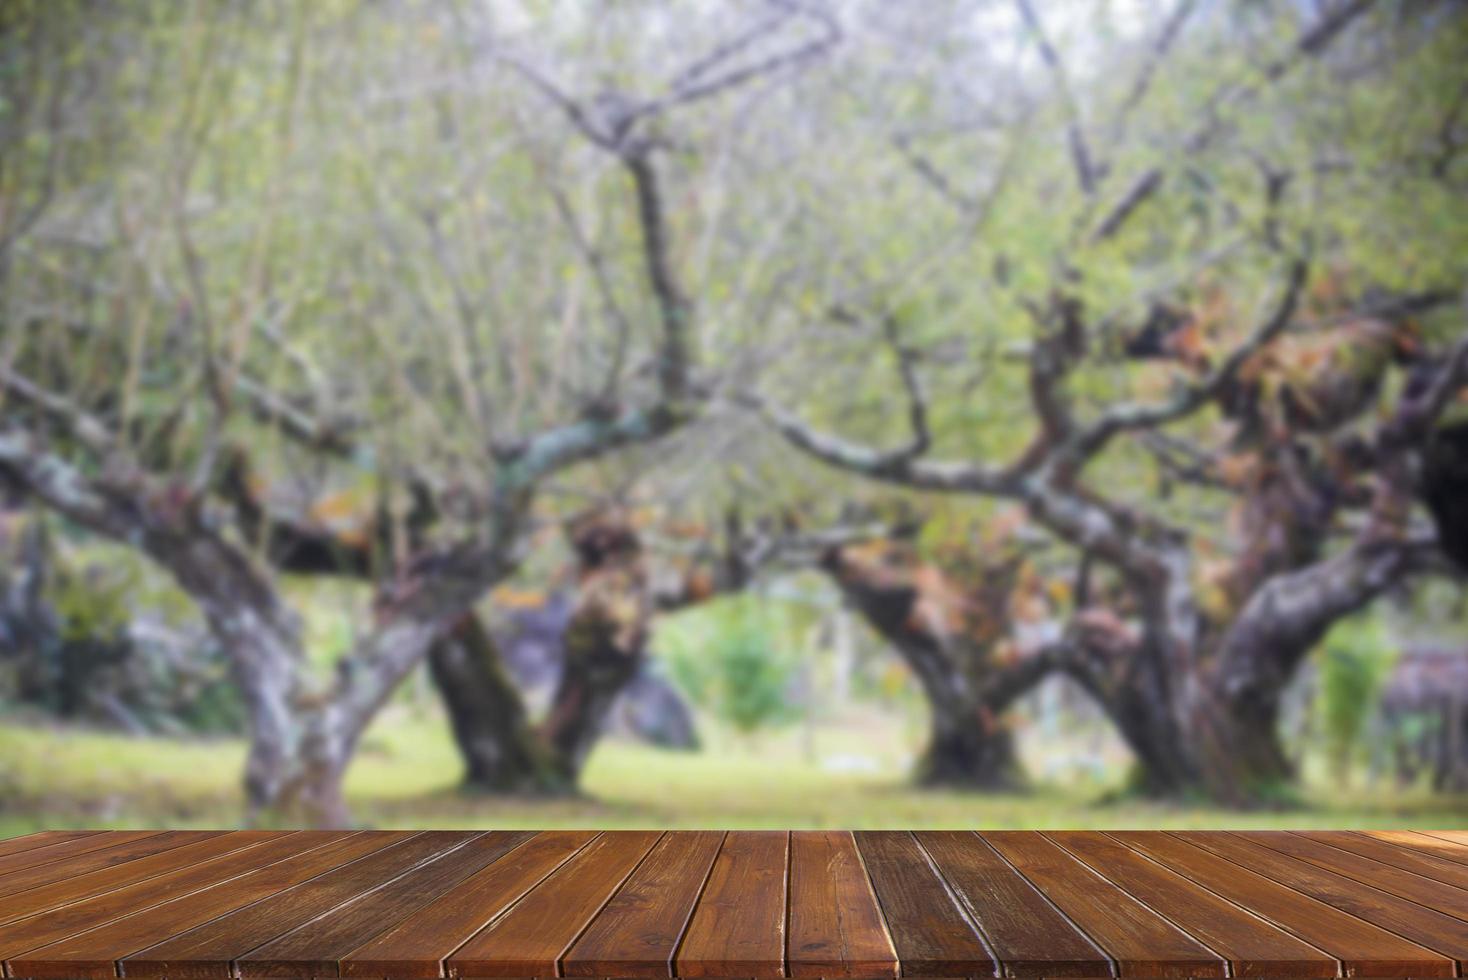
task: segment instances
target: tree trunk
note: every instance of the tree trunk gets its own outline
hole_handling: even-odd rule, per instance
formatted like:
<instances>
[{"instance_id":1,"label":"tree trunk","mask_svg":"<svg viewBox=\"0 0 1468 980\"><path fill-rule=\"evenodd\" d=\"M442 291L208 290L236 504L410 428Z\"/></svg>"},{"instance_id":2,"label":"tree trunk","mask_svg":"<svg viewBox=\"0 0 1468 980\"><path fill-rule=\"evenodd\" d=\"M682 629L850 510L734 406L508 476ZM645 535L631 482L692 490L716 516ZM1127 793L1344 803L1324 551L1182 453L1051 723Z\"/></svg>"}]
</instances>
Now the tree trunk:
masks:
<instances>
[{"instance_id":1,"label":"tree trunk","mask_svg":"<svg viewBox=\"0 0 1468 980\"><path fill-rule=\"evenodd\" d=\"M1066 671L1100 706L1134 756L1135 762L1130 789L1147 797L1176 798L1205 794L1207 781L1191 740L1199 720L1179 717L1174 699L1154 668L1143 662L1141 653L1117 651L1097 656L1094 648L1085 656L1068 662Z\"/></svg>"},{"instance_id":2,"label":"tree trunk","mask_svg":"<svg viewBox=\"0 0 1468 980\"><path fill-rule=\"evenodd\" d=\"M1012 733L985 710L954 715L940 709L937 702L930 701L931 719L929 742L918 761L915 776L921 785L988 790L1006 790L1020 788L1024 782L1016 752Z\"/></svg>"},{"instance_id":3,"label":"tree trunk","mask_svg":"<svg viewBox=\"0 0 1468 980\"><path fill-rule=\"evenodd\" d=\"M1008 585L1002 575L984 576L987 581L964 592L935 567L924 563L904 544L888 543L885 547L833 548L821 563L853 608L893 647L919 681L930 709L930 736L916 767L915 778L924 785L984 790L1013 789L1024 783L1012 736L1001 717L1020 695L1040 680L1041 672L1018 684L993 684L995 669L989 661L993 642L1002 634L1003 608L1008 597Z\"/></svg>"},{"instance_id":4,"label":"tree trunk","mask_svg":"<svg viewBox=\"0 0 1468 980\"><path fill-rule=\"evenodd\" d=\"M642 543L631 523L618 513L594 512L580 519L570 530L570 539L579 561L576 598L562 639L563 663L560 679L542 733L562 777L574 786L593 747L605 731L612 707L644 663L654 601Z\"/></svg>"},{"instance_id":5,"label":"tree trunk","mask_svg":"<svg viewBox=\"0 0 1468 980\"><path fill-rule=\"evenodd\" d=\"M244 777L248 820L250 824L288 822L303 815L297 803L305 782L305 731L296 687L301 656L298 633L288 618L265 615L242 602L233 606L225 596L216 594L200 600L214 633L226 647L236 686L244 703L250 738ZM330 791L316 795L330 798Z\"/></svg>"},{"instance_id":6,"label":"tree trunk","mask_svg":"<svg viewBox=\"0 0 1468 980\"><path fill-rule=\"evenodd\" d=\"M430 674L448 712L456 744L465 764L464 789L495 793L556 793L567 788L548 751L527 723L522 699L506 674L493 639L477 614L469 613L429 650Z\"/></svg>"},{"instance_id":7,"label":"tree trunk","mask_svg":"<svg viewBox=\"0 0 1468 980\"><path fill-rule=\"evenodd\" d=\"M542 732L561 777L574 786L578 781L587 758L605 730L611 710L624 690L641 669L645 653L642 639L631 645L619 642L617 622L594 615L574 616L567 629L563 646L565 659L561 676Z\"/></svg>"}]
</instances>

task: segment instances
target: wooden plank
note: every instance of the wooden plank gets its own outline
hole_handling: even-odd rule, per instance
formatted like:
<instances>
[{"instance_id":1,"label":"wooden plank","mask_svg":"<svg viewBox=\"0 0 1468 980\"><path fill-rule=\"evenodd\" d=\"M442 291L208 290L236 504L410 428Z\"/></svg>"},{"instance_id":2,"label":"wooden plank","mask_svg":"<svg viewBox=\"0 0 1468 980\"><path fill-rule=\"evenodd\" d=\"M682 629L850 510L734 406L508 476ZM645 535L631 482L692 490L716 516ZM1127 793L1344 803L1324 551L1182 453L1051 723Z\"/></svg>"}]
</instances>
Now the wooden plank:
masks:
<instances>
[{"instance_id":1,"label":"wooden plank","mask_svg":"<svg viewBox=\"0 0 1468 980\"><path fill-rule=\"evenodd\" d=\"M1233 977L1337 977L1339 961L1152 860L1103 835L1090 832L1051 832L1046 835L1096 872L1227 959Z\"/></svg>"},{"instance_id":2,"label":"wooden plank","mask_svg":"<svg viewBox=\"0 0 1468 980\"><path fill-rule=\"evenodd\" d=\"M1129 831L1107 834L1214 892L1250 910L1339 960L1347 975L1361 977L1450 977L1455 973L1453 961L1324 902L1310 898L1267 877L1244 868L1191 842L1192 835Z\"/></svg>"},{"instance_id":3,"label":"wooden plank","mask_svg":"<svg viewBox=\"0 0 1468 980\"><path fill-rule=\"evenodd\" d=\"M31 884L0 900L0 973L13 979L62 980L165 976L179 980L308 980L341 977L411 980L529 977L727 978L1034 977L1236 977L1254 980L1319 977L1451 977L1468 967L1468 866L1438 854L1460 846L1433 835L1405 832L1002 833L810 832L540 833L479 832L327 834L253 831L96 834L59 840L44 837L0 860L49 850L49 859L5 870L0 879ZM63 848L95 838L104 842L78 854Z\"/></svg>"},{"instance_id":4,"label":"wooden plank","mask_svg":"<svg viewBox=\"0 0 1468 980\"><path fill-rule=\"evenodd\" d=\"M1372 923L1464 964L1468 962L1468 922L1445 915L1349 878L1311 865L1228 832L1190 832L1188 837L1199 845L1233 862Z\"/></svg>"},{"instance_id":5,"label":"wooden plank","mask_svg":"<svg viewBox=\"0 0 1468 980\"><path fill-rule=\"evenodd\" d=\"M209 837L125 863L76 876L8 896L0 909L0 925L98 895L183 868L188 869L283 835L287 832L239 831Z\"/></svg>"},{"instance_id":6,"label":"wooden plank","mask_svg":"<svg viewBox=\"0 0 1468 980\"><path fill-rule=\"evenodd\" d=\"M789 915L787 943L787 971L792 978L895 976L898 959L884 925L877 901L850 832L797 831L791 834Z\"/></svg>"},{"instance_id":7,"label":"wooden plank","mask_svg":"<svg viewBox=\"0 0 1468 980\"><path fill-rule=\"evenodd\" d=\"M1460 866L1468 863L1468 845L1454 843L1426 832L1412 831L1360 831L1355 835L1388 842L1414 853L1423 854Z\"/></svg>"},{"instance_id":8,"label":"wooden plank","mask_svg":"<svg viewBox=\"0 0 1468 980\"><path fill-rule=\"evenodd\" d=\"M35 914L0 927L0 962L164 902L246 873L253 867L263 866L318 845L326 838L341 838L345 833L327 835L286 832L249 847L248 862L238 860L246 856L236 851L83 900L56 906L49 901L37 901ZM25 893L30 898L48 889Z\"/></svg>"},{"instance_id":9,"label":"wooden plank","mask_svg":"<svg viewBox=\"0 0 1468 980\"><path fill-rule=\"evenodd\" d=\"M275 894L255 904L220 917L183 934L127 957L122 965L128 974L166 975L171 980L179 978L229 978L235 961L259 946L377 888L476 835L475 831L448 833L401 833L398 840L363 858Z\"/></svg>"},{"instance_id":10,"label":"wooden plank","mask_svg":"<svg viewBox=\"0 0 1468 980\"><path fill-rule=\"evenodd\" d=\"M498 917L599 835L590 831L555 831L540 833L340 960L338 967L341 977L430 978L444 974L443 961L466 941Z\"/></svg>"},{"instance_id":11,"label":"wooden plank","mask_svg":"<svg viewBox=\"0 0 1468 980\"><path fill-rule=\"evenodd\" d=\"M372 892L254 950L236 961L240 977L337 977L338 960L533 836L532 832L488 832L443 853Z\"/></svg>"},{"instance_id":12,"label":"wooden plank","mask_svg":"<svg viewBox=\"0 0 1468 980\"><path fill-rule=\"evenodd\" d=\"M671 977L673 957L725 836L722 832L672 832L663 837L560 961L562 977Z\"/></svg>"},{"instance_id":13,"label":"wooden plank","mask_svg":"<svg viewBox=\"0 0 1468 980\"><path fill-rule=\"evenodd\" d=\"M1468 920L1468 892L1438 879L1430 878L1354 852L1336 847L1329 843L1286 832L1243 832L1238 836L1338 874L1455 917ZM1391 845L1380 845L1392 851ZM1463 868L1464 875L1468 875L1468 868Z\"/></svg>"},{"instance_id":14,"label":"wooden plank","mask_svg":"<svg viewBox=\"0 0 1468 980\"><path fill-rule=\"evenodd\" d=\"M1048 839L1032 832L987 832L981 835L1073 922L1086 932L1116 964L1119 976L1174 977L1225 977L1227 967L1221 956L1110 882L1100 877Z\"/></svg>"},{"instance_id":15,"label":"wooden plank","mask_svg":"<svg viewBox=\"0 0 1468 980\"><path fill-rule=\"evenodd\" d=\"M855 834L855 840L867 870L898 957L901 976L997 976L997 963L975 926L955 900L913 835L904 831L863 831Z\"/></svg>"},{"instance_id":16,"label":"wooden plank","mask_svg":"<svg viewBox=\"0 0 1468 980\"><path fill-rule=\"evenodd\" d=\"M971 832L920 832L915 835L982 933L999 964L1002 976L1096 977L1109 975L1113 965L1106 955L984 840Z\"/></svg>"},{"instance_id":17,"label":"wooden plank","mask_svg":"<svg viewBox=\"0 0 1468 980\"><path fill-rule=\"evenodd\" d=\"M14 871L0 878L0 898L8 898L30 889L119 865L150 855L180 847L210 837L219 836L225 832L172 831L159 833L135 834L127 833L118 835L113 846L101 848L55 861ZM86 843L92 839L88 838L77 843Z\"/></svg>"},{"instance_id":18,"label":"wooden plank","mask_svg":"<svg viewBox=\"0 0 1468 980\"><path fill-rule=\"evenodd\" d=\"M1451 844L1455 844L1464 847L1468 847L1468 830L1463 831L1445 830L1430 830L1420 832Z\"/></svg>"},{"instance_id":19,"label":"wooden plank","mask_svg":"<svg viewBox=\"0 0 1468 980\"><path fill-rule=\"evenodd\" d=\"M1232 833L1199 831L1194 834L1201 845L1217 854L1290 887L1380 926L1459 962L1459 967L1468 963L1468 923L1341 874L1335 873Z\"/></svg>"},{"instance_id":20,"label":"wooden plank","mask_svg":"<svg viewBox=\"0 0 1468 980\"><path fill-rule=\"evenodd\" d=\"M399 839L400 835L383 832L340 834L333 832L306 832L322 841L310 850L264 867L245 869L245 873L192 893L175 897L8 960L10 975L24 977L99 978L144 972L139 966L121 968L113 962L177 935L377 850Z\"/></svg>"},{"instance_id":21,"label":"wooden plank","mask_svg":"<svg viewBox=\"0 0 1468 980\"><path fill-rule=\"evenodd\" d=\"M0 841L0 856L5 856L95 835L100 831L83 830L85 831L41 831L6 839Z\"/></svg>"},{"instance_id":22,"label":"wooden plank","mask_svg":"<svg viewBox=\"0 0 1468 980\"><path fill-rule=\"evenodd\" d=\"M106 832L59 842L10 854L0 858L0 886L4 881L6 876L18 870L56 863L65 859L88 853L113 847L131 840L138 840L159 835L161 831Z\"/></svg>"},{"instance_id":23,"label":"wooden plank","mask_svg":"<svg viewBox=\"0 0 1468 980\"><path fill-rule=\"evenodd\" d=\"M658 832L625 832L601 835L527 893L513 908L474 936L444 962L450 976L467 977L556 977L558 960L661 837Z\"/></svg>"},{"instance_id":24,"label":"wooden plank","mask_svg":"<svg viewBox=\"0 0 1468 980\"><path fill-rule=\"evenodd\" d=\"M729 832L723 843L676 957L677 974L686 977L780 977L784 975L785 935L789 847L789 833L782 831Z\"/></svg>"}]
</instances>

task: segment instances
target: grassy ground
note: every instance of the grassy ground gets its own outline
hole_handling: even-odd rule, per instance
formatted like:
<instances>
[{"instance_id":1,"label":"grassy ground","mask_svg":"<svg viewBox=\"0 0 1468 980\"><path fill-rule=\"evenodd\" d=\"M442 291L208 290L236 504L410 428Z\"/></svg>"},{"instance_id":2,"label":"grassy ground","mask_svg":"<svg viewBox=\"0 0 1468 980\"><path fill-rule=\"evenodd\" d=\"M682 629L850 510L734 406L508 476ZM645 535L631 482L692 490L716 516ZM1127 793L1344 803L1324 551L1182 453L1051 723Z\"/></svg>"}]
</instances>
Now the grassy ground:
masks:
<instances>
[{"instance_id":1,"label":"grassy ground","mask_svg":"<svg viewBox=\"0 0 1468 980\"><path fill-rule=\"evenodd\" d=\"M913 733L897 724L860 718L748 740L714 734L703 753L676 753L609 741L592 756L582 798L550 801L465 795L457 790L459 763L438 719L395 707L371 730L347 784L356 819L368 825L400 827L990 827L1447 827L1468 825L1468 800L1383 791L1340 792L1306 787L1307 805L1285 810L1249 813L1108 801L1112 786L1105 779L1038 786L1028 794L985 795L915 790L905 779ZM237 824L242 810L238 784L244 748L239 742L137 738L39 725L33 718L0 723L0 838L48 826L228 826Z\"/></svg>"}]
</instances>

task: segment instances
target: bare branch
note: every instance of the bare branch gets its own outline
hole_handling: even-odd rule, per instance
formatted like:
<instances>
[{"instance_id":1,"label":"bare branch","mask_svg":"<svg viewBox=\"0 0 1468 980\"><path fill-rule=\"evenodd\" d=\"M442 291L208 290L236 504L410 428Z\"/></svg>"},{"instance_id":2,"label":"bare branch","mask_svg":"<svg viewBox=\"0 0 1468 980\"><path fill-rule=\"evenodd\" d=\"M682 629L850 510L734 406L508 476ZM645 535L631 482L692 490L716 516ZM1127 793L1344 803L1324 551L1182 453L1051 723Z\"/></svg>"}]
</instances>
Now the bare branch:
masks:
<instances>
[{"instance_id":1,"label":"bare branch","mask_svg":"<svg viewBox=\"0 0 1468 980\"><path fill-rule=\"evenodd\" d=\"M1092 155L1087 143L1077 102L1066 71L1058 52L1051 43L1030 0L1015 0L1019 13L1036 40L1042 59L1053 76L1067 115L1067 133L1078 184L1086 195L1094 194L1096 185L1096 173Z\"/></svg>"},{"instance_id":2,"label":"bare branch","mask_svg":"<svg viewBox=\"0 0 1468 980\"><path fill-rule=\"evenodd\" d=\"M823 433L807 425L791 412L756 394L738 395L738 404L756 411L786 442L830 466L896 485L942 492L958 492L1011 497L1019 496L1021 472L1017 468L999 469L967 463L915 459L906 447L896 450L880 451Z\"/></svg>"},{"instance_id":3,"label":"bare branch","mask_svg":"<svg viewBox=\"0 0 1468 980\"><path fill-rule=\"evenodd\" d=\"M116 448L115 436L104 423L68 399L41 387L7 367L0 367L0 387L9 394L33 406L60 424L72 435L93 451L104 454Z\"/></svg>"},{"instance_id":4,"label":"bare branch","mask_svg":"<svg viewBox=\"0 0 1468 980\"><path fill-rule=\"evenodd\" d=\"M756 79L788 69L799 69L819 58L840 41L842 34L839 23L828 12L800 3L784 1L789 8L819 22L822 28L821 34L815 39L795 48L711 78L701 78L706 72L690 74L686 71L680 74L681 84L676 78L670 94L646 103L637 110L636 117L660 112L667 108L710 98Z\"/></svg>"},{"instance_id":5,"label":"bare branch","mask_svg":"<svg viewBox=\"0 0 1468 980\"><path fill-rule=\"evenodd\" d=\"M1352 0L1322 18L1298 36L1288 53L1271 62L1264 72L1266 81L1277 81L1286 75L1303 59L1318 56L1359 16L1373 4L1376 0ZM1132 180L1115 204L1108 209L1089 236L1089 241L1095 245L1116 235L1142 205L1152 198L1163 184L1165 172L1161 164L1144 169ZM1185 156L1197 154L1207 147L1220 130L1217 108L1224 103L1243 100L1257 93L1259 86L1246 84L1221 87L1209 100L1203 115L1206 121L1183 140L1180 151Z\"/></svg>"},{"instance_id":6,"label":"bare branch","mask_svg":"<svg viewBox=\"0 0 1468 980\"><path fill-rule=\"evenodd\" d=\"M688 88L707 74L775 32L796 14L796 8L786 4L777 4L778 12L757 23L747 31L736 35L717 45L705 55L694 60L676 73L670 83L670 88L676 90Z\"/></svg>"},{"instance_id":7,"label":"bare branch","mask_svg":"<svg viewBox=\"0 0 1468 980\"><path fill-rule=\"evenodd\" d=\"M312 415L285 397L272 390L241 371L235 376L235 388L244 395L255 418L264 424L278 429L300 445L341 457L350 456L357 447L353 435L358 427L357 421L347 420L326 421Z\"/></svg>"},{"instance_id":8,"label":"bare branch","mask_svg":"<svg viewBox=\"0 0 1468 980\"><path fill-rule=\"evenodd\" d=\"M617 332L611 364L608 368L601 396L603 402L610 403L620 381L625 362L627 348L632 332L631 322L616 299L605 257L586 233L564 191L550 178L543 182L572 238L573 243L590 269L603 305Z\"/></svg>"},{"instance_id":9,"label":"bare branch","mask_svg":"<svg viewBox=\"0 0 1468 980\"><path fill-rule=\"evenodd\" d=\"M1092 243L1098 243L1113 237L1142 204L1146 203L1160 188L1163 181L1163 169L1159 166L1150 168L1139 175L1097 225L1090 238Z\"/></svg>"},{"instance_id":10,"label":"bare branch","mask_svg":"<svg viewBox=\"0 0 1468 980\"><path fill-rule=\"evenodd\" d=\"M1299 37L1291 53L1271 64L1266 71L1270 78L1277 78L1288 72L1301 56L1314 56L1320 53L1348 26L1374 4L1377 0L1350 0L1323 16L1319 21Z\"/></svg>"},{"instance_id":11,"label":"bare branch","mask_svg":"<svg viewBox=\"0 0 1468 980\"><path fill-rule=\"evenodd\" d=\"M1186 22L1197 6L1197 0L1179 0L1154 41L1126 97L1122 103L1112 127L1113 141L1120 137L1128 116L1145 98L1159 69L1172 49Z\"/></svg>"},{"instance_id":12,"label":"bare branch","mask_svg":"<svg viewBox=\"0 0 1468 980\"><path fill-rule=\"evenodd\" d=\"M916 174L938 193L937 194L961 212L968 214L980 214L984 209L984 203L959 190L947 176L926 156L916 151L907 136L899 134L892 137L892 144Z\"/></svg>"}]
</instances>

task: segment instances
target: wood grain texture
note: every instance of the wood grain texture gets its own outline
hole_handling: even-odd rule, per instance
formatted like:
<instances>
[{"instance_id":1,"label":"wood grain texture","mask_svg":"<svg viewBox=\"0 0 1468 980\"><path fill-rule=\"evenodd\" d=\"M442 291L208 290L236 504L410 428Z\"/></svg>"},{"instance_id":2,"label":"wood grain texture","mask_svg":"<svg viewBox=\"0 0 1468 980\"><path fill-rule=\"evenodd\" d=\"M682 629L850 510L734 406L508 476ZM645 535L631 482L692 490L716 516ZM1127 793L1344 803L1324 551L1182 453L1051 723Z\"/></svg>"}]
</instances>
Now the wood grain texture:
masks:
<instances>
[{"instance_id":1,"label":"wood grain texture","mask_svg":"<svg viewBox=\"0 0 1468 980\"><path fill-rule=\"evenodd\" d=\"M236 960L240 977L333 977L338 975L337 961L476 872L490 864L533 835L529 832L488 832L449 849L364 896L255 949Z\"/></svg>"},{"instance_id":2,"label":"wood grain texture","mask_svg":"<svg viewBox=\"0 0 1468 980\"><path fill-rule=\"evenodd\" d=\"M1329 845L1458 888L1468 888L1468 865L1447 859L1412 845L1426 838L1416 837L1407 833L1387 832L1382 835L1368 835L1361 833L1333 831L1305 831L1298 834L1310 840Z\"/></svg>"},{"instance_id":3,"label":"wood grain texture","mask_svg":"<svg viewBox=\"0 0 1468 980\"><path fill-rule=\"evenodd\" d=\"M41 831L26 835L0 840L0 856L5 856L95 835L100 831Z\"/></svg>"},{"instance_id":4,"label":"wood grain texture","mask_svg":"<svg viewBox=\"0 0 1468 980\"><path fill-rule=\"evenodd\" d=\"M236 851L205 861L188 864L171 872L157 876L83 900L57 906L49 900L35 903L42 907L36 913L0 927L0 962L37 948L208 887L319 845L322 836L295 832L270 835L270 839L249 846L248 865L241 860L244 855ZM29 898L50 889L25 893Z\"/></svg>"},{"instance_id":5,"label":"wood grain texture","mask_svg":"<svg viewBox=\"0 0 1468 980\"><path fill-rule=\"evenodd\" d=\"M126 958L121 964L127 975L162 975L170 978L231 977L235 960L259 946L383 884L461 841L462 834L447 840L415 833L395 833L386 846L358 859L211 921Z\"/></svg>"},{"instance_id":6,"label":"wood grain texture","mask_svg":"<svg viewBox=\"0 0 1468 980\"><path fill-rule=\"evenodd\" d=\"M1199 845L1240 865L1392 932L1464 964L1468 964L1468 922L1400 898L1383 890L1282 854L1234 834L1222 832L1195 832L1190 835Z\"/></svg>"},{"instance_id":7,"label":"wood grain texture","mask_svg":"<svg viewBox=\"0 0 1468 980\"><path fill-rule=\"evenodd\" d=\"M423 978L440 976L448 972L442 962L599 835L591 831L553 831L540 833L403 920L342 958L337 967L343 977Z\"/></svg>"},{"instance_id":8,"label":"wood grain texture","mask_svg":"<svg viewBox=\"0 0 1468 980\"><path fill-rule=\"evenodd\" d=\"M39 835L0 844L0 880L15 890L0 897L0 972L12 980L166 977L181 980L417 980L521 977L894 980L898 977L1212 978L1461 977L1468 954L1468 848L1440 832L728 832L131 832Z\"/></svg>"},{"instance_id":9,"label":"wood grain texture","mask_svg":"<svg viewBox=\"0 0 1468 980\"><path fill-rule=\"evenodd\" d=\"M449 975L465 977L556 976L559 959L663 835L656 832L633 832L601 835L529 891L514 907L473 937L444 962Z\"/></svg>"},{"instance_id":10,"label":"wood grain texture","mask_svg":"<svg viewBox=\"0 0 1468 980\"><path fill-rule=\"evenodd\" d=\"M912 834L904 831L863 831L854 836L869 875L905 976L997 976L998 964L972 922L962 910Z\"/></svg>"},{"instance_id":11,"label":"wood grain texture","mask_svg":"<svg viewBox=\"0 0 1468 980\"><path fill-rule=\"evenodd\" d=\"M1429 833L1417 831L1359 831L1355 835L1388 842L1412 853L1424 853L1429 856L1455 864L1468 864L1468 844L1459 844Z\"/></svg>"},{"instance_id":12,"label":"wood grain texture","mask_svg":"<svg viewBox=\"0 0 1468 980\"><path fill-rule=\"evenodd\" d=\"M852 835L844 831L798 831L791 834L787 966L790 977L890 977L897 973L897 958Z\"/></svg>"},{"instance_id":13,"label":"wood grain texture","mask_svg":"<svg viewBox=\"0 0 1468 980\"><path fill-rule=\"evenodd\" d=\"M1052 832L1046 835L1096 872L1227 959L1232 977L1332 977L1338 975L1339 963L1333 957L1262 920L1191 881L1102 834L1083 832Z\"/></svg>"},{"instance_id":14,"label":"wood grain texture","mask_svg":"<svg viewBox=\"0 0 1468 980\"><path fill-rule=\"evenodd\" d=\"M6 880L18 871L59 864L65 860L89 853L113 848L130 841L140 840L159 835L162 831L128 831L105 833L61 841L36 848L23 850L0 858L0 894L5 894L16 889L5 889Z\"/></svg>"},{"instance_id":15,"label":"wood grain texture","mask_svg":"<svg viewBox=\"0 0 1468 980\"><path fill-rule=\"evenodd\" d=\"M1468 848L1468 830L1457 831L1449 830L1428 830L1421 833L1446 842Z\"/></svg>"},{"instance_id":16,"label":"wood grain texture","mask_svg":"<svg viewBox=\"0 0 1468 980\"><path fill-rule=\"evenodd\" d=\"M134 861L139 858L191 844L208 838L220 836L222 832L171 831L136 835L124 834L118 844L11 872L0 878L0 899L7 899L34 888ZM87 838L77 843L88 843L94 838Z\"/></svg>"},{"instance_id":17,"label":"wood grain texture","mask_svg":"<svg viewBox=\"0 0 1468 980\"><path fill-rule=\"evenodd\" d=\"M1101 878L1052 841L1030 832L985 832L982 836L1071 920L1091 937L1115 963L1120 976L1175 977L1225 977L1227 968L1220 955L1107 880Z\"/></svg>"},{"instance_id":18,"label":"wood grain texture","mask_svg":"<svg viewBox=\"0 0 1468 980\"><path fill-rule=\"evenodd\" d=\"M784 831L756 831L731 834L724 840L675 960L680 977L784 977L784 966L789 834Z\"/></svg>"},{"instance_id":19,"label":"wood grain texture","mask_svg":"<svg viewBox=\"0 0 1468 980\"><path fill-rule=\"evenodd\" d=\"M1195 835L1134 831L1107 834L1215 893L1246 908L1340 961L1347 975L1359 977L1451 977L1455 972L1452 960L1324 902L1309 897L1266 876L1253 872L1194 843Z\"/></svg>"},{"instance_id":20,"label":"wood grain texture","mask_svg":"<svg viewBox=\"0 0 1468 980\"><path fill-rule=\"evenodd\" d=\"M1438 911L1468 920L1468 891L1458 887L1328 843L1285 832L1242 832L1239 836L1254 843L1263 845L1297 859Z\"/></svg>"},{"instance_id":21,"label":"wood grain texture","mask_svg":"<svg viewBox=\"0 0 1468 980\"><path fill-rule=\"evenodd\" d=\"M920 832L915 835L988 942L1004 976L1092 977L1109 975L1112 965L1106 955L982 838L971 832Z\"/></svg>"},{"instance_id":22,"label":"wood grain texture","mask_svg":"<svg viewBox=\"0 0 1468 980\"><path fill-rule=\"evenodd\" d=\"M725 836L724 832L672 832L664 836L561 960L561 975L569 977L672 977L674 953L687 927Z\"/></svg>"},{"instance_id":23,"label":"wood grain texture","mask_svg":"<svg viewBox=\"0 0 1468 980\"><path fill-rule=\"evenodd\" d=\"M302 832L320 840L308 840L312 848L269 865L248 867L239 877L227 878L195 893L179 895L7 960L11 976L80 978L147 975L145 964L116 963L132 954L365 855L392 842L396 836L385 832L356 834L334 832Z\"/></svg>"},{"instance_id":24,"label":"wood grain texture","mask_svg":"<svg viewBox=\"0 0 1468 980\"><path fill-rule=\"evenodd\" d=\"M0 908L0 924L6 923L75 902L174 871L181 867L188 868L207 866L222 857L283 836L287 832L239 831L209 837L131 861L68 878L6 897Z\"/></svg>"}]
</instances>

